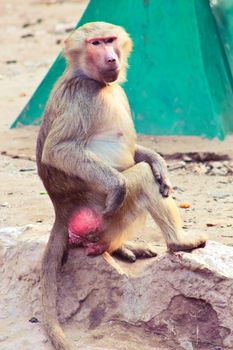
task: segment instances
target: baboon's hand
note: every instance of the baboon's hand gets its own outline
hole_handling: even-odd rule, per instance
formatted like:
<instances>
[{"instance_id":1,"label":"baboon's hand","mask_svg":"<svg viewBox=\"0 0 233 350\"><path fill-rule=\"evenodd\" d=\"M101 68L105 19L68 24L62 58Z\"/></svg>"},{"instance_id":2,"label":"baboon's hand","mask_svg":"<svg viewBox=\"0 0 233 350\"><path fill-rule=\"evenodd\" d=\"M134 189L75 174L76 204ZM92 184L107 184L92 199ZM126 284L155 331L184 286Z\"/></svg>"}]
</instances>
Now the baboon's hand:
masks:
<instances>
[{"instance_id":1,"label":"baboon's hand","mask_svg":"<svg viewBox=\"0 0 233 350\"><path fill-rule=\"evenodd\" d=\"M143 162L143 161L149 164L152 170L155 180L159 183L160 187L160 193L161 193L163 197L168 197L171 192L172 187L168 176L167 168L165 160L157 153L152 150L147 148L140 145L136 145L134 158L136 163Z\"/></svg>"},{"instance_id":2,"label":"baboon's hand","mask_svg":"<svg viewBox=\"0 0 233 350\"><path fill-rule=\"evenodd\" d=\"M110 216L112 216L122 205L126 195L126 185L125 178L121 175L117 180L115 186L108 192L106 201L106 205L103 214L105 217Z\"/></svg>"},{"instance_id":3,"label":"baboon's hand","mask_svg":"<svg viewBox=\"0 0 233 350\"><path fill-rule=\"evenodd\" d=\"M154 158L153 156L150 163L152 170L152 171L157 182L159 183L160 187L160 193L161 193L163 197L167 197L170 195L172 188L172 186L168 176L167 168L166 163L162 157L157 154L156 155Z\"/></svg>"}]
</instances>

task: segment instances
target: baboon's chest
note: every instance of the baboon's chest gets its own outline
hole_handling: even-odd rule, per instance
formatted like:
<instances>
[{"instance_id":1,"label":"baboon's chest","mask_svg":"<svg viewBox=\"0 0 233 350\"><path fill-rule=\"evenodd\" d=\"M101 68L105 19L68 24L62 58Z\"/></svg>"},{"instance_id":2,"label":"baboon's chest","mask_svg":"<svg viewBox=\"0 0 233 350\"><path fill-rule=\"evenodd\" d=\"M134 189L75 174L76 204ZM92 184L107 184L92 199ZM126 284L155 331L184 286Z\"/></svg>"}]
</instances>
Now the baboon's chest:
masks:
<instances>
[{"instance_id":1,"label":"baboon's chest","mask_svg":"<svg viewBox=\"0 0 233 350\"><path fill-rule=\"evenodd\" d=\"M97 129L95 134L89 141L88 148L95 153L98 157L106 162L111 166L121 171L131 167L134 163L134 158L136 135L127 100L123 94L120 88L109 89L104 98L105 104L104 113L96 124Z\"/></svg>"},{"instance_id":2,"label":"baboon's chest","mask_svg":"<svg viewBox=\"0 0 233 350\"><path fill-rule=\"evenodd\" d=\"M131 142L127 142L127 138L120 130L117 134L102 134L94 138L88 145L88 149L95 153L97 157L108 163L111 166L121 171L130 167L134 164L134 146Z\"/></svg>"},{"instance_id":3,"label":"baboon's chest","mask_svg":"<svg viewBox=\"0 0 233 350\"><path fill-rule=\"evenodd\" d=\"M97 134L90 142L87 147L94 152L98 157L106 162L111 166L115 168L120 171L124 170L130 167L134 164L135 138L135 133L130 121L127 129L124 124L121 127L121 123L112 121L111 125L105 125L105 128L102 129L101 133Z\"/></svg>"}]
</instances>

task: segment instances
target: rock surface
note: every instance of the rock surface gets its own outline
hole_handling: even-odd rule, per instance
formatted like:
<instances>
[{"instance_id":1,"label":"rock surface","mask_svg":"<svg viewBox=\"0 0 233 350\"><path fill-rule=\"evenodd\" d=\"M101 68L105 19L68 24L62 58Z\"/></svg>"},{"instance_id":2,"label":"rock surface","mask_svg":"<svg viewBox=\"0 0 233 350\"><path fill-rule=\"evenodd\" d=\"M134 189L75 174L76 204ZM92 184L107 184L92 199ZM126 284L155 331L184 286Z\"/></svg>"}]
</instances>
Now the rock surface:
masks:
<instances>
[{"instance_id":1,"label":"rock surface","mask_svg":"<svg viewBox=\"0 0 233 350\"><path fill-rule=\"evenodd\" d=\"M121 327L128 327L128 335L133 330L147 335L143 340L143 350L153 349L153 337L159 335L174 342L174 349L233 349L233 248L211 241L203 249L199 249L190 254L186 253L167 254L148 260L141 260L132 265L115 260L106 254L95 258L86 257L82 249L71 249L67 263L63 267L59 280L59 297L58 304L60 320L67 334L77 345L86 350L89 347L83 347L86 341L84 334L89 332L94 334L88 345L104 349L97 330L101 328L104 333L116 324ZM6 228L0 230L0 348L4 350L13 349L32 350L52 349L40 325L41 315L39 275L41 257L48 237L31 236L27 235L27 229ZM120 349L127 349L117 341L117 335L113 335L112 343L109 347ZM136 345L131 349L137 349Z\"/></svg>"}]
</instances>

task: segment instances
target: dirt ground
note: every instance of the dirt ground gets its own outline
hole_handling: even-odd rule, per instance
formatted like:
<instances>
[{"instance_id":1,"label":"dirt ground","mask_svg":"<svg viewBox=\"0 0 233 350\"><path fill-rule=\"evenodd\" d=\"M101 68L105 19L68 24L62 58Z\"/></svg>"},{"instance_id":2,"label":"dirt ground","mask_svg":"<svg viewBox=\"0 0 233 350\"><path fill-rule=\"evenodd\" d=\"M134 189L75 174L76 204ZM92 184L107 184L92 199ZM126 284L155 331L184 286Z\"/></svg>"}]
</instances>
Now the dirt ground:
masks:
<instances>
[{"instance_id":1,"label":"dirt ground","mask_svg":"<svg viewBox=\"0 0 233 350\"><path fill-rule=\"evenodd\" d=\"M32 233L47 235L53 221L53 211L48 197L36 173L35 156L35 140L38 131L38 127L29 127L11 130L9 128L36 88L61 49L61 42L67 35L64 29L67 23L70 27L77 22L85 8L87 1L26 0L22 1L14 0L0 0L1 25L0 36L1 47L0 68L0 94L1 98L0 115L0 227L28 226ZM179 205L185 202L189 204L189 208L181 209L185 230L207 232L211 240L215 240L233 246L233 136L229 137L223 142L193 137L167 137L139 136L139 141L163 154L168 162L171 178L174 188L174 197ZM119 349L135 350L139 342L147 341L149 336L138 329L136 333L125 327L118 327L115 332ZM158 247L158 252L163 252L165 248L162 238L149 218L144 235L138 238L142 240L153 240ZM163 350L180 349L173 346L166 340L153 336L152 344L142 350L152 349ZM109 347L112 343L106 333L101 339L101 346ZM96 333L86 335L86 340L99 338L97 330Z\"/></svg>"}]
</instances>

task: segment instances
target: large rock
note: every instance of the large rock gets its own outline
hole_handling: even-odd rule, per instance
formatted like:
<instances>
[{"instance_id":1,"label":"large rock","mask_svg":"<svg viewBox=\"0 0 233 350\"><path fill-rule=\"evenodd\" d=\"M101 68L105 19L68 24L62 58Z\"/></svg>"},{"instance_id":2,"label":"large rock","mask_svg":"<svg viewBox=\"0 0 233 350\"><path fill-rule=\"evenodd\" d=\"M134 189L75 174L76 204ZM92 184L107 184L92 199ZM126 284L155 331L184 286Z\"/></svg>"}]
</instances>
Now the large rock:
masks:
<instances>
[{"instance_id":1,"label":"large rock","mask_svg":"<svg viewBox=\"0 0 233 350\"><path fill-rule=\"evenodd\" d=\"M103 333L102 337L107 336L106 325L113 327L116 322L124 328L126 323L135 329L139 329L148 335L143 340L143 350L153 349L150 339L160 335L177 343L176 349L233 349L233 248L210 241L204 249L199 249L189 253L166 254L156 258L144 261L140 260L134 264L122 263L106 255L94 258L86 257L81 249L71 249L68 261L63 267L59 282L59 297L58 304L60 319L69 337L76 341L77 345L82 345L87 341L84 335L102 328ZM41 312L39 278L40 263L47 236L30 235L17 229L0 229L0 349L40 350L51 349L40 324L28 322L32 317L41 320ZM117 342L118 349L125 349L117 337L112 336L112 346ZM101 337L96 336L94 344L101 347ZM130 349L136 349L139 347L131 345ZM128 328L129 335L133 330ZM148 345L144 342L148 338Z\"/></svg>"}]
</instances>

